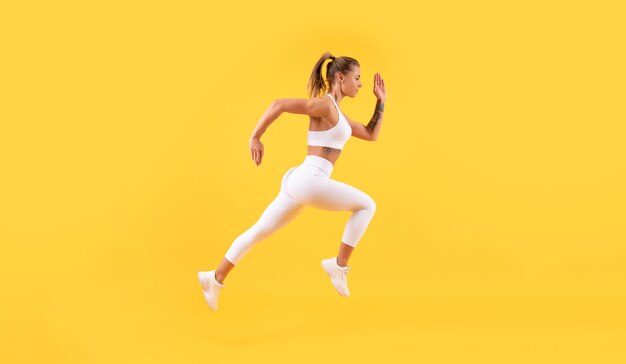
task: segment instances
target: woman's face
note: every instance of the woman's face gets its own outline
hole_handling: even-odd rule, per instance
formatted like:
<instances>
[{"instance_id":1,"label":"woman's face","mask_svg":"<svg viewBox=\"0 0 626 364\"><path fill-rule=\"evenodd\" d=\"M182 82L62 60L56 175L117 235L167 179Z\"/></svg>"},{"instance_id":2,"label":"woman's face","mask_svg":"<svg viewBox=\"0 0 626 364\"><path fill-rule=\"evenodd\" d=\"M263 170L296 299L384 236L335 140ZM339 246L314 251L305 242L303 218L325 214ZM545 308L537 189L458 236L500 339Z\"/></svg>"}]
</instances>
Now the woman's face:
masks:
<instances>
[{"instance_id":1,"label":"woman's face","mask_svg":"<svg viewBox=\"0 0 626 364\"><path fill-rule=\"evenodd\" d=\"M347 96L355 97L362 85L360 81L360 67L353 67L351 71L344 76L343 81L341 85L342 93Z\"/></svg>"}]
</instances>

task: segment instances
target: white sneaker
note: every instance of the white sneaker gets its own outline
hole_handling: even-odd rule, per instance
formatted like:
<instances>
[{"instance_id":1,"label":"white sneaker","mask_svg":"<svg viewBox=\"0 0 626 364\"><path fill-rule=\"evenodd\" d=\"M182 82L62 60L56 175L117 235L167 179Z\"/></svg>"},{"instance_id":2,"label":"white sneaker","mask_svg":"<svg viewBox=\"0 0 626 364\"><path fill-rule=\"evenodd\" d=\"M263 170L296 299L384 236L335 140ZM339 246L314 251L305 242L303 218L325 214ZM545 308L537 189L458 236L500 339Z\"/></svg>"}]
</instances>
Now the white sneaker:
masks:
<instances>
[{"instance_id":1,"label":"white sneaker","mask_svg":"<svg viewBox=\"0 0 626 364\"><path fill-rule=\"evenodd\" d=\"M198 272L198 276L205 299L212 310L218 310L218 298L220 290L224 285L223 283L219 283L216 279L215 274L215 270L205 272Z\"/></svg>"},{"instance_id":2,"label":"white sneaker","mask_svg":"<svg viewBox=\"0 0 626 364\"><path fill-rule=\"evenodd\" d=\"M351 296L347 286L347 274L351 268L346 266L347 267L341 267L337 264L336 257L332 257L327 259L322 260L321 264L324 270L331 278L331 282L334 286L337 291L341 296L347 297Z\"/></svg>"}]
</instances>

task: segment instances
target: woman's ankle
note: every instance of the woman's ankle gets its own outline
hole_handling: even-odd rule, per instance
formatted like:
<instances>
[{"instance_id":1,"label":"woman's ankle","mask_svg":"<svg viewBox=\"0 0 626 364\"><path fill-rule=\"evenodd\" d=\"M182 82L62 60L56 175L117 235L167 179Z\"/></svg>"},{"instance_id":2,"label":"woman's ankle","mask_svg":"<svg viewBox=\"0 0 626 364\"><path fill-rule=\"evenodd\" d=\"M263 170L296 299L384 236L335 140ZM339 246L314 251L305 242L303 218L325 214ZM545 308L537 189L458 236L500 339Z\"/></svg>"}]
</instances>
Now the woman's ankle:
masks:
<instances>
[{"instance_id":1,"label":"woman's ankle","mask_svg":"<svg viewBox=\"0 0 626 364\"><path fill-rule=\"evenodd\" d=\"M346 260L340 260L339 257L337 257L336 262L338 266L342 267L346 267L348 265L348 261Z\"/></svg>"},{"instance_id":2,"label":"woman's ankle","mask_svg":"<svg viewBox=\"0 0 626 364\"><path fill-rule=\"evenodd\" d=\"M216 272L215 270L215 277L216 281L220 283L221 284L225 283L223 282L226 277L226 276L222 274L218 274L217 270Z\"/></svg>"}]
</instances>

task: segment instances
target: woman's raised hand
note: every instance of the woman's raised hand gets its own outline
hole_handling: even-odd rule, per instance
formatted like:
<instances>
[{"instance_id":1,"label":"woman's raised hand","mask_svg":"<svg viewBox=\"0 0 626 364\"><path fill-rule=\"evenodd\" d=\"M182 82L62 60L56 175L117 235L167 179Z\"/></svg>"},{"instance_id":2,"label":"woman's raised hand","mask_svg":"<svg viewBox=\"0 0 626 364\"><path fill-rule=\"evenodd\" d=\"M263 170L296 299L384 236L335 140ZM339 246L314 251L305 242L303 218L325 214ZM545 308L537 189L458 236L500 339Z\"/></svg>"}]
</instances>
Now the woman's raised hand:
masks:
<instances>
[{"instance_id":1,"label":"woman's raised hand","mask_svg":"<svg viewBox=\"0 0 626 364\"><path fill-rule=\"evenodd\" d=\"M256 164L258 167L261 163L261 161L264 154L264 147L259 138L257 138L251 137L249 141L249 145L251 153L251 156L253 160Z\"/></svg>"},{"instance_id":2,"label":"woman's raised hand","mask_svg":"<svg viewBox=\"0 0 626 364\"><path fill-rule=\"evenodd\" d=\"M386 93L384 81L379 73L376 73L374 77L374 93L378 101L379 100L385 101L386 99Z\"/></svg>"}]
</instances>

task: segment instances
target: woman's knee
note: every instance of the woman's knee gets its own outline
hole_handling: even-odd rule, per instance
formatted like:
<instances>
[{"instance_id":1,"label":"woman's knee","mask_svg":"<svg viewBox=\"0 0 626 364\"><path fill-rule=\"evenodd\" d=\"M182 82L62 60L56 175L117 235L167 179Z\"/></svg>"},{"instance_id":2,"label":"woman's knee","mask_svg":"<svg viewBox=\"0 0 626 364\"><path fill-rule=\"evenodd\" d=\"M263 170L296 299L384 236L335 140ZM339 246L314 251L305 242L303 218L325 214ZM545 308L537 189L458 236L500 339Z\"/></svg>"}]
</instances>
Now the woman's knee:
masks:
<instances>
[{"instance_id":1,"label":"woman's knee","mask_svg":"<svg viewBox=\"0 0 626 364\"><path fill-rule=\"evenodd\" d=\"M369 196L368 195L365 201L366 201L363 207L363 209L365 209L371 211L372 215L376 210L377 206L375 201Z\"/></svg>"},{"instance_id":2,"label":"woman's knee","mask_svg":"<svg viewBox=\"0 0 626 364\"><path fill-rule=\"evenodd\" d=\"M372 213L376 212L377 206L376 202L372 199L371 200L371 204L369 208L371 209Z\"/></svg>"}]
</instances>

